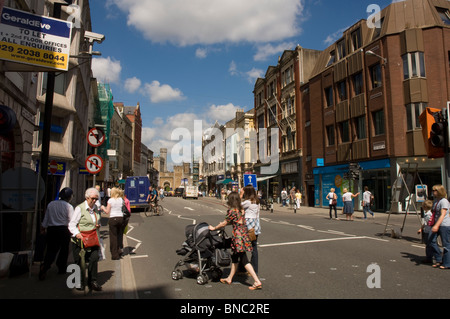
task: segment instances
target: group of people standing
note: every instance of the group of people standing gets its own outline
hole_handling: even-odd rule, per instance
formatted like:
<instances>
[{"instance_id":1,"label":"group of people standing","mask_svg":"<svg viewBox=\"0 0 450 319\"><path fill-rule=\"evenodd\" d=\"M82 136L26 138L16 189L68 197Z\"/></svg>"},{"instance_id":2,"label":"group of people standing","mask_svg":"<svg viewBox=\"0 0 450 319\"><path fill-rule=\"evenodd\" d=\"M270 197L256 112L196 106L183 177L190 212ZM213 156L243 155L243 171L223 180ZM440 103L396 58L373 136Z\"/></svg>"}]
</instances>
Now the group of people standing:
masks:
<instances>
[{"instance_id":1,"label":"group of people standing","mask_svg":"<svg viewBox=\"0 0 450 319\"><path fill-rule=\"evenodd\" d=\"M280 195L282 203L282 207L283 207L287 206L288 202L294 205L299 209L301 207L302 199L302 195L300 191L300 189L297 189L294 185L289 191L289 195L285 188L283 188Z\"/></svg>"},{"instance_id":2,"label":"group of people standing","mask_svg":"<svg viewBox=\"0 0 450 319\"><path fill-rule=\"evenodd\" d=\"M108 200L106 206L101 205L100 186L89 188L85 191L85 200L74 208L70 203L73 197L73 191L69 188L65 188L60 191L59 199L49 203L41 226L41 232L46 235L46 244L47 248L43 263L40 266L39 279L44 280L48 271L58 255L56 262L58 273L62 274L66 273L69 250L71 247L74 262L80 266L82 255L88 265L88 272L87 284L90 290L101 291L103 287L97 282L98 272L98 261L105 258L102 254L101 244L102 242L99 231L100 227L101 213L106 214L109 218L109 228L110 248L112 259L117 260L121 258L123 246L123 234L129 219L123 215L123 205L130 211L130 204L124 195L123 190L116 188L111 188L111 196ZM91 247L84 247L83 243L84 235L89 232L95 231L98 244ZM81 277L81 291L87 285ZM84 253L80 254L83 249Z\"/></svg>"},{"instance_id":3,"label":"group of people standing","mask_svg":"<svg viewBox=\"0 0 450 319\"><path fill-rule=\"evenodd\" d=\"M449 217L450 204L447 198L447 192L444 186L439 184L432 187L434 201L428 200L425 201L422 206L424 210L424 223L419 232L423 234L423 238L426 245L426 256L425 263L431 263L434 268L445 269L450 269L450 215ZM442 251L438 244L438 237L441 238L443 250Z\"/></svg>"},{"instance_id":4,"label":"group of people standing","mask_svg":"<svg viewBox=\"0 0 450 319\"><path fill-rule=\"evenodd\" d=\"M346 216L346 220L353 221L354 207L353 202L353 198L358 197L360 193L353 194L352 192L349 192L347 188L344 188L342 197L343 203L343 212ZM373 194L369 190L367 186L364 187L363 199L362 203L363 209L364 219L368 218L367 217L367 213L371 214L374 218L374 213L370 208L373 203L374 199ZM331 188L329 193L327 194L326 198L329 202L329 215L332 220L332 212L334 209L334 219L339 219L337 215L337 201L338 197L335 191L335 188Z\"/></svg>"}]
</instances>

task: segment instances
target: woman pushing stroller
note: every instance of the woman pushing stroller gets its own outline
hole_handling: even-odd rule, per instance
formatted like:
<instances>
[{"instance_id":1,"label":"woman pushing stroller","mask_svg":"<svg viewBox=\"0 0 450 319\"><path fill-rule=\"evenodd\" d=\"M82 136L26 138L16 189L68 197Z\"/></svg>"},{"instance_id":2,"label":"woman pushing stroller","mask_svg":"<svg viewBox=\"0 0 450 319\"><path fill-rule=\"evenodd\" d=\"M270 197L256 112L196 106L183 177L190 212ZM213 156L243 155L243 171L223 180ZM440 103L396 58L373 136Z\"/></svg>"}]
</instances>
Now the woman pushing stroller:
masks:
<instances>
[{"instance_id":1,"label":"woman pushing stroller","mask_svg":"<svg viewBox=\"0 0 450 319\"><path fill-rule=\"evenodd\" d=\"M229 208L226 219L215 227L209 225L209 230L213 231L224 227L231 224L233 226L231 247L232 253L232 262L230 274L227 278L220 279L220 282L226 284L231 284L239 263L239 259L243 263L246 270L247 270L254 280L254 284L248 288L251 290L257 290L262 288L262 284L247 257L246 251L250 252L252 251L252 247L250 239L248 235L248 231L245 218L245 213L242 207L240 196L236 191L229 194L227 204Z\"/></svg>"}]
</instances>

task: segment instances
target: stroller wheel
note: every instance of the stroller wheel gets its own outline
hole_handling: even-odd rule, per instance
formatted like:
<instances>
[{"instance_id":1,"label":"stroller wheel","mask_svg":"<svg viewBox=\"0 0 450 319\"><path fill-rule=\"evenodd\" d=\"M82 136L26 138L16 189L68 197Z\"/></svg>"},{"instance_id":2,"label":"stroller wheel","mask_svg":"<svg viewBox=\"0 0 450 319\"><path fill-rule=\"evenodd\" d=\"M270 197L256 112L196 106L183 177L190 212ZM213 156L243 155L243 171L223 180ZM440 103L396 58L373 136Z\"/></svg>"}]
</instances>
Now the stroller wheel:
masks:
<instances>
[{"instance_id":1,"label":"stroller wheel","mask_svg":"<svg viewBox=\"0 0 450 319\"><path fill-rule=\"evenodd\" d=\"M200 274L197 277L197 284L202 285L206 284L208 281L208 277L206 275Z\"/></svg>"},{"instance_id":2,"label":"stroller wheel","mask_svg":"<svg viewBox=\"0 0 450 319\"><path fill-rule=\"evenodd\" d=\"M174 280L178 280L183 278L183 272L182 274L181 270L174 270L172 273L172 279Z\"/></svg>"}]
</instances>

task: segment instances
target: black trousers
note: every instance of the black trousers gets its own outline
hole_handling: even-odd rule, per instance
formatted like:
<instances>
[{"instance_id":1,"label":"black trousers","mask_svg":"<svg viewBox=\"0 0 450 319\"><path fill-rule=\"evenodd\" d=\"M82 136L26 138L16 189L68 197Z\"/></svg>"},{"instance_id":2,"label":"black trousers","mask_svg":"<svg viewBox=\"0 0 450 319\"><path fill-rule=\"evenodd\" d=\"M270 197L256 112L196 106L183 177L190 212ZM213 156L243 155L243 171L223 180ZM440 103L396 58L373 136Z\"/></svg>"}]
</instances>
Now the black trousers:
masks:
<instances>
[{"instance_id":1,"label":"black trousers","mask_svg":"<svg viewBox=\"0 0 450 319\"><path fill-rule=\"evenodd\" d=\"M47 229L47 241L46 245L47 249L44 259L43 268L44 273L51 268L51 266L56 258L56 264L58 268L58 273L64 273L66 272L68 256L69 252L69 246L71 235L69 230L67 226L49 226Z\"/></svg>"},{"instance_id":2,"label":"black trousers","mask_svg":"<svg viewBox=\"0 0 450 319\"><path fill-rule=\"evenodd\" d=\"M120 255L119 251L121 247L122 245L123 247L123 235L124 227L123 218L121 217L113 217L115 218L110 218L108 223L109 227L110 245L111 256L113 260L120 259Z\"/></svg>"},{"instance_id":3,"label":"black trousers","mask_svg":"<svg viewBox=\"0 0 450 319\"><path fill-rule=\"evenodd\" d=\"M99 251L100 247L93 247L84 250L86 250L85 258L85 262L88 264L87 268L88 272L87 283L88 285L93 282L96 282L98 277L98 271ZM81 259L80 255L81 247L80 245L72 242L72 246L73 256L74 262L81 267ZM87 284L83 280L86 278L82 275L81 281L83 286Z\"/></svg>"}]
</instances>

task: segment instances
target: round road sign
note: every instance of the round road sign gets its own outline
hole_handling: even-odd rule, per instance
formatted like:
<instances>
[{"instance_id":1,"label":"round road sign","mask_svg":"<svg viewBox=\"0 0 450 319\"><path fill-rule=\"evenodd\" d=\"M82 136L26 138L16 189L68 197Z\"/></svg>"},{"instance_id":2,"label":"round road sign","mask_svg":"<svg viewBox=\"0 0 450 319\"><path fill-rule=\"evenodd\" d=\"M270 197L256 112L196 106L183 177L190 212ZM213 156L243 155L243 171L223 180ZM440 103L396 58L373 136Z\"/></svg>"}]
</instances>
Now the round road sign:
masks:
<instances>
[{"instance_id":1,"label":"round road sign","mask_svg":"<svg viewBox=\"0 0 450 319\"><path fill-rule=\"evenodd\" d=\"M51 174L55 174L56 173L58 169L58 165L56 161L54 160L52 160L49 164L49 170Z\"/></svg>"},{"instance_id":2,"label":"round road sign","mask_svg":"<svg viewBox=\"0 0 450 319\"><path fill-rule=\"evenodd\" d=\"M103 159L98 155L91 155L86 159L85 166L88 172L92 174L96 174L100 172L102 170L103 166Z\"/></svg>"},{"instance_id":3,"label":"round road sign","mask_svg":"<svg viewBox=\"0 0 450 319\"><path fill-rule=\"evenodd\" d=\"M87 139L88 143L93 147L98 147L102 145L104 143L105 139L105 136L104 131L98 128L93 128L88 132Z\"/></svg>"}]
</instances>

